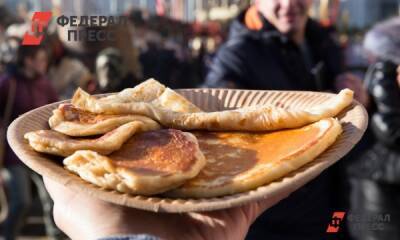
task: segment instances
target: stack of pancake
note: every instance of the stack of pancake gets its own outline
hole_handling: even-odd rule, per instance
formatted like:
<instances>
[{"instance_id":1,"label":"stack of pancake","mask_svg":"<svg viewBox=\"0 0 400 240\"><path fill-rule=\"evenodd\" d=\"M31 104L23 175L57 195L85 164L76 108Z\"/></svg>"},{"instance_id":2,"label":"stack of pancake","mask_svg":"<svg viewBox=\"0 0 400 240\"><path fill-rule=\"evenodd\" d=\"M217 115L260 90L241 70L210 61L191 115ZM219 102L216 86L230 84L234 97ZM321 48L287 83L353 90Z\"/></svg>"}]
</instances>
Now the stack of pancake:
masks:
<instances>
[{"instance_id":1,"label":"stack of pancake","mask_svg":"<svg viewBox=\"0 0 400 240\"><path fill-rule=\"evenodd\" d=\"M50 129L27 133L25 137L33 149L39 152L65 157L64 162L65 168L78 175L83 179L100 187L130 194L147 195L161 194L171 197L194 198L217 197L247 191L269 183L310 162L332 145L343 130L335 116L353 102L353 91L344 90L324 104L310 109L286 109L274 106L261 105L216 112L205 112L176 92L152 79L137 86L106 97L96 98L78 88L70 104L60 104L49 120Z\"/></svg>"}]
</instances>

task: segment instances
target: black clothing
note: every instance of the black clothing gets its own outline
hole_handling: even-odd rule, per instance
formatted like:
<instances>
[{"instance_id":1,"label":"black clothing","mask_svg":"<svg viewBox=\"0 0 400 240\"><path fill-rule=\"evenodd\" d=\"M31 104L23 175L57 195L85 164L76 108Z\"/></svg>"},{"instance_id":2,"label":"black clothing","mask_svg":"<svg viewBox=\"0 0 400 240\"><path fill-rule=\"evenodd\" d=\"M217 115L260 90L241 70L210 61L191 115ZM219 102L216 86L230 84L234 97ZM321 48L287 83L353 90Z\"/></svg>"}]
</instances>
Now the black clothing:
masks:
<instances>
[{"instance_id":1,"label":"black clothing","mask_svg":"<svg viewBox=\"0 0 400 240\"><path fill-rule=\"evenodd\" d=\"M342 57L341 49L330 36L329 32L325 31L318 23L310 19L307 23L305 35L306 40L305 45L312 62L312 71L308 71L307 56L303 54L302 48L282 34L264 18L260 16L263 21L263 29L259 31L251 30L245 26L244 21L245 11L232 23L229 39L226 44L219 49L204 85L208 87L222 87L229 86L229 82L233 82L238 88L253 89L288 90L329 90L333 89L333 81L337 75L343 72Z\"/></svg>"}]
</instances>

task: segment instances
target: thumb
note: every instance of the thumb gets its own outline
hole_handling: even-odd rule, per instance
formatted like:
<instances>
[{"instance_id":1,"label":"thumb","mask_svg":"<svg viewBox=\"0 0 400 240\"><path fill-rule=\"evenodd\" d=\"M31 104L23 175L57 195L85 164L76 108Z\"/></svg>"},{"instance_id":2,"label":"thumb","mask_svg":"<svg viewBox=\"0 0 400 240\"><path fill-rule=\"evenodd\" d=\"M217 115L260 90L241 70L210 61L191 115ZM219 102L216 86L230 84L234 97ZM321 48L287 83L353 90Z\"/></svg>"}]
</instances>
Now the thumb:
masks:
<instances>
[{"instance_id":1,"label":"thumb","mask_svg":"<svg viewBox=\"0 0 400 240\"><path fill-rule=\"evenodd\" d=\"M286 198L290 195L290 192L284 192L286 193L277 194L273 196L266 196L264 199L260 200L254 204L255 206L253 209L251 216L251 222L253 222L263 213L267 210L272 207L278 203L282 200Z\"/></svg>"}]
</instances>

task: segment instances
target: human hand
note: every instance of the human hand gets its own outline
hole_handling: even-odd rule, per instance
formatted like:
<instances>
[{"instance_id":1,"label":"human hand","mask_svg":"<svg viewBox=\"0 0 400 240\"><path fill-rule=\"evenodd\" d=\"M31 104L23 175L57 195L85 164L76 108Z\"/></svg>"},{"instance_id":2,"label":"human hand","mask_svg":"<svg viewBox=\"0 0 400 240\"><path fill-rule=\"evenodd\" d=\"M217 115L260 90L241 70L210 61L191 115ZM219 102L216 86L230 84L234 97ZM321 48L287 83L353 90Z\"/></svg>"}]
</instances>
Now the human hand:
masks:
<instances>
[{"instance_id":1,"label":"human hand","mask_svg":"<svg viewBox=\"0 0 400 240\"><path fill-rule=\"evenodd\" d=\"M250 226L261 213L278 202L288 195L271 198L239 207L223 210L209 212L176 214L166 213L154 213L116 205L100 200L85 194L73 191L60 184L48 179L44 178L45 185L54 201L54 216L55 222L59 228L65 232L72 239L96 239L104 237L135 234L148 234L164 239L244 239Z\"/></svg>"},{"instance_id":2,"label":"human hand","mask_svg":"<svg viewBox=\"0 0 400 240\"><path fill-rule=\"evenodd\" d=\"M354 95L355 99L359 101L362 104L367 107L369 104L370 97L366 88L363 84L361 79L355 75L350 73L343 73L338 76L335 80L335 87L337 91L339 91L343 89L348 88L354 91Z\"/></svg>"},{"instance_id":3,"label":"human hand","mask_svg":"<svg viewBox=\"0 0 400 240\"><path fill-rule=\"evenodd\" d=\"M398 72L397 77L397 81L400 89L400 64L397 69L397 74Z\"/></svg>"}]
</instances>

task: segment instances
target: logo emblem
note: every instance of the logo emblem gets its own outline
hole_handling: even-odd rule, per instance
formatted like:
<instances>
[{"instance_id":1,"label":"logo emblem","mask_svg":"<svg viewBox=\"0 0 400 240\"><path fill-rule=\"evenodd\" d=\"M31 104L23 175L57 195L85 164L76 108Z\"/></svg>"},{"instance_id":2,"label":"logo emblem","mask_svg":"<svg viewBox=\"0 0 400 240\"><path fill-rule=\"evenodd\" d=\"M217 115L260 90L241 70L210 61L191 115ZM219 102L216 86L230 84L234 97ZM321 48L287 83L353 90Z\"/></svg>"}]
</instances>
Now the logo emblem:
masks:
<instances>
[{"instance_id":1,"label":"logo emblem","mask_svg":"<svg viewBox=\"0 0 400 240\"><path fill-rule=\"evenodd\" d=\"M339 231L342 220L343 221L345 214L345 212L334 212L331 221L332 222L328 224L328 227L326 231L328 233L337 233Z\"/></svg>"},{"instance_id":2,"label":"logo emblem","mask_svg":"<svg viewBox=\"0 0 400 240\"><path fill-rule=\"evenodd\" d=\"M32 18L31 32L27 31L24 36L23 38L22 45L40 45L44 37L44 27L47 27L50 20L52 16L52 12L35 12Z\"/></svg>"}]
</instances>

